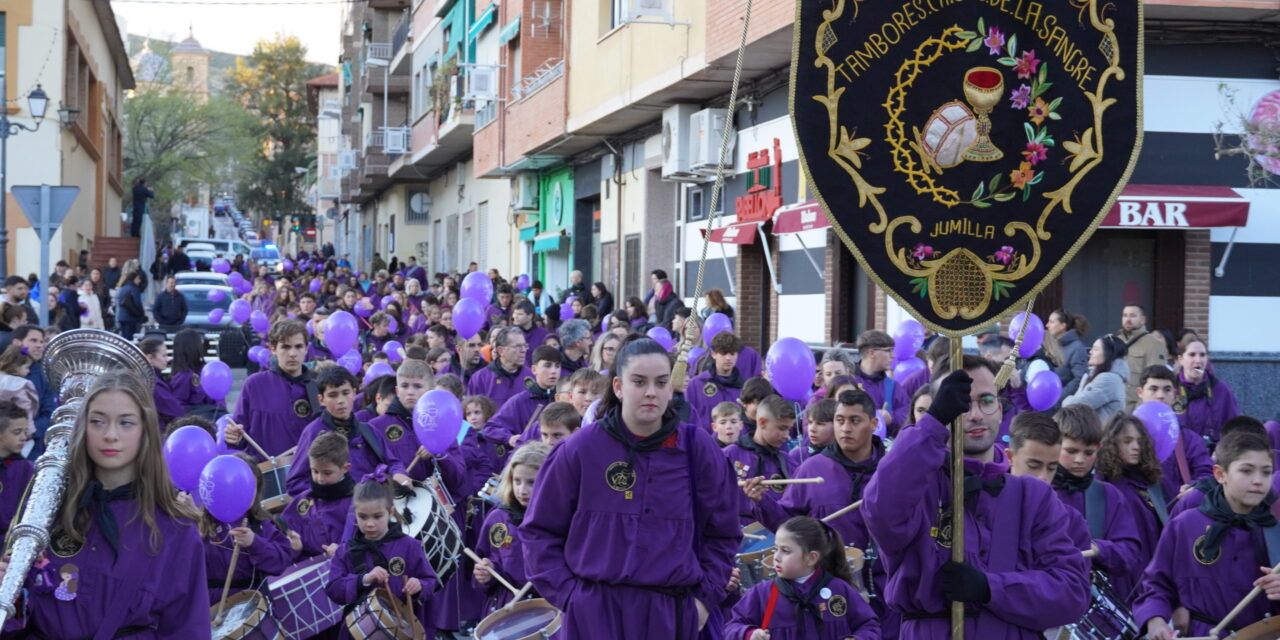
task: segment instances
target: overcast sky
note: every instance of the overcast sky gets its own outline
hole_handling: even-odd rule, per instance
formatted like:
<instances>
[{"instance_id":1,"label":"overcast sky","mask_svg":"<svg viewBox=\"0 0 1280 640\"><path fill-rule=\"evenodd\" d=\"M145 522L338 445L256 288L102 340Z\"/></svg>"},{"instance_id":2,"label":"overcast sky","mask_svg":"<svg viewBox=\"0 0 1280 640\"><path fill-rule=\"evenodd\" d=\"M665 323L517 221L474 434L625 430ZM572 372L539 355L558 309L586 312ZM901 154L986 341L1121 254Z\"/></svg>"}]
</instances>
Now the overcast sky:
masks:
<instances>
[{"instance_id":1,"label":"overcast sky","mask_svg":"<svg viewBox=\"0 0 1280 640\"><path fill-rule=\"evenodd\" d=\"M187 36L189 27L193 29L195 37L206 49L242 55L251 54L255 43L262 39L272 39L277 32L297 36L307 48L309 61L335 65L340 51L340 33L343 4L323 4L296 6L266 6L246 4L263 0L224 0L225 5L201 5L179 2L172 4L135 3L117 0L111 3L118 17L122 18L129 33L165 40L179 41ZM246 6L234 6L244 2Z\"/></svg>"}]
</instances>

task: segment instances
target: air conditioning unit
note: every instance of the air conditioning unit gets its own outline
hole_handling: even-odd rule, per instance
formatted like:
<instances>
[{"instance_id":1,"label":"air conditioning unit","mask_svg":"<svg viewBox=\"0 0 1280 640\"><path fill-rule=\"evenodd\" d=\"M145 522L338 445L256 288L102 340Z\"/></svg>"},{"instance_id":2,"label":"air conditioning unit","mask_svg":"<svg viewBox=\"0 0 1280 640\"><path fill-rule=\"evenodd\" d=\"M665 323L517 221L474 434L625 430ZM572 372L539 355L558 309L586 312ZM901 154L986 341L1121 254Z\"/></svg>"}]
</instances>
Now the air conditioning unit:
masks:
<instances>
[{"instance_id":1,"label":"air conditioning unit","mask_svg":"<svg viewBox=\"0 0 1280 640\"><path fill-rule=\"evenodd\" d=\"M714 175L718 164L723 133L726 126L727 109L706 109L693 114L690 119L690 170L696 174L704 175ZM726 170L729 174L733 174L734 158L733 152L736 142L736 135L732 130L729 134L729 140Z\"/></svg>"},{"instance_id":2,"label":"air conditioning unit","mask_svg":"<svg viewBox=\"0 0 1280 640\"><path fill-rule=\"evenodd\" d=\"M493 100L495 96L496 74L496 68L491 66L478 66L472 66L467 76L469 87L466 93L466 99L473 100Z\"/></svg>"},{"instance_id":3,"label":"air conditioning unit","mask_svg":"<svg viewBox=\"0 0 1280 640\"><path fill-rule=\"evenodd\" d=\"M339 159L338 168L342 170L354 170L357 165L357 157L358 151L354 150L340 152Z\"/></svg>"},{"instance_id":4,"label":"air conditioning unit","mask_svg":"<svg viewBox=\"0 0 1280 640\"><path fill-rule=\"evenodd\" d=\"M690 124L692 115L698 112L697 106L690 104L677 104L666 108L663 112L662 141L662 179L672 181L687 181L700 179L690 168Z\"/></svg>"},{"instance_id":5,"label":"air conditioning unit","mask_svg":"<svg viewBox=\"0 0 1280 640\"><path fill-rule=\"evenodd\" d=\"M668 24L674 22L672 7L673 0L629 0L629 9L627 17L627 22L658 22Z\"/></svg>"},{"instance_id":6,"label":"air conditioning unit","mask_svg":"<svg viewBox=\"0 0 1280 640\"><path fill-rule=\"evenodd\" d=\"M517 176L514 210L522 212L535 212L539 210L539 193L540 183L537 174L529 173L522 173Z\"/></svg>"}]
</instances>

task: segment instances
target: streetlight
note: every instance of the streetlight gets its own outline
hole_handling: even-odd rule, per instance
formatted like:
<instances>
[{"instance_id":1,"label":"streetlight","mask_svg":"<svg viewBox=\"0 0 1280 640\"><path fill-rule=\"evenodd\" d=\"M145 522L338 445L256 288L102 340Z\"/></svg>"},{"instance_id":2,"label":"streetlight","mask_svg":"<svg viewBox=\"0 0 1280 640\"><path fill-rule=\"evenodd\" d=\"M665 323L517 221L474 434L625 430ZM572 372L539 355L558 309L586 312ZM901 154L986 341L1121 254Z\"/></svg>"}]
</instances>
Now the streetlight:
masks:
<instances>
[{"instance_id":1,"label":"streetlight","mask_svg":"<svg viewBox=\"0 0 1280 640\"><path fill-rule=\"evenodd\" d=\"M7 247L8 243L7 220L7 161L7 140L21 131L34 132L38 130L47 110L50 99L39 84L28 96L28 108L31 116L35 123L33 127L9 120L7 109L0 109L0 281L7 276ZM7 96L7 81L5 72L0 68L0 97Z\"/></svg>"}]
</instances>

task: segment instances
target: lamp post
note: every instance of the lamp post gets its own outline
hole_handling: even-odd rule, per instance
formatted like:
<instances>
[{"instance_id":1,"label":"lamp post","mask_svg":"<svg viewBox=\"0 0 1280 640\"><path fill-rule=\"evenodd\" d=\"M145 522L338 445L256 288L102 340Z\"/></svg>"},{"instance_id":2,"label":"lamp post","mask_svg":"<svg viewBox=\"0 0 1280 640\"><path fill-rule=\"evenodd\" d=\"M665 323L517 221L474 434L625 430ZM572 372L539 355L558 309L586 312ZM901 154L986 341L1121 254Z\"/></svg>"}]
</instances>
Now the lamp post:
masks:
<instances>
[{"instance_id":1,"label":"lamp post","mask_svg":"<svg viewBox=\"0 0 1280 640\"><path fill-rule=\"evenodd\" d=\"M8 242L7 219L7 139L17 134L21 130L33 132L38 130L47 110L49 99L39 84L28 96L28 109L35 123L33 127L9 120L7 108L0 109L0 280L7 278L7 248ZM7 95L7 80L1 64L0 67L0 99ZM4 51L0 46L0 53ZM5 56L1 55L0 60Z\"/></svg>"}]
</instances>

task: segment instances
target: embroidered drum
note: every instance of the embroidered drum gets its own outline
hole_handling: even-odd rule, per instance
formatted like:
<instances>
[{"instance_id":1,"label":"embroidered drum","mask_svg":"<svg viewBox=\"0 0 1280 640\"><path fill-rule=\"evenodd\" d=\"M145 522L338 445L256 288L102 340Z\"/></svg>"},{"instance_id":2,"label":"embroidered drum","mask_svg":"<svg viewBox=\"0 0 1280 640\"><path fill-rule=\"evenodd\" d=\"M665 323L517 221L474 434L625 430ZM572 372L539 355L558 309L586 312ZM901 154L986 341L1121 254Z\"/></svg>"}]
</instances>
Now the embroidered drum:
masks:
<instances>
[{"instance_id":1,"label":"embroidered drum","mask_svg":"<svg viewBox=\"0 0 1280 640\"><path fill-rule=\"evenodd\" d=\"M278 636L278 628L275 620L271 617L266 597L257 591L247 590L228 596L222 618L215 620L220 605L214 604L210 609L212 640L275 640Z\"/></svg>"},{"instance_id":2,"label":"embroidered drum","mask_svg":"<svg viewBox=\"0 0 1280 640\"><path fill-rule=\"evenodd\" d=\"M339 623L342 617L342 609L327 596L323 588L329 580L330 571L329 557L322 555L291 566L279 576L268 578L267 585L271 611L285 637L294 640L309 638Z\"/></svg>"},{"instance_id":3,"label":"embroidered drum","mask_svg":"<svg viewBox=\"0 0 1280 640\"><path fill-rule=\"evenodd\" d=\"M410 613L407 606L397 600L393 601L387 594L386 590L380 588L373 591L347 614L345 623L350 634L355 640L425 640L425 631L420 621Z\"/></svg>"},{"instance_id":4,"label":"embroidered drum","mask_svg":"<svg viewBox=\"0 0 1280 640\"><path fill-rule=\"evenodd\" d=\"M395 503L396 512L400 517L405 534L420 541L428 559L441 584L445 583L456 569L462 545L462 534L451 513L453 506L451 502L446 502L448 494L441 489L441 485L430 477L427 483L415 482L412 496L396 498Z\"/></svg>"},{"instance_id":5,"label":"embroidered drum","mask_svg":"<svg viewBox=\"0 0 1280 640\"><path fill-rule=\"evenodd\" d=\"M562 613L543 599L532 599L513 604L509 607L496 611L483 619L475 629L473 635L473 640L545 640L552 637L560 629Z\"/></svg>"}]
</instances>

